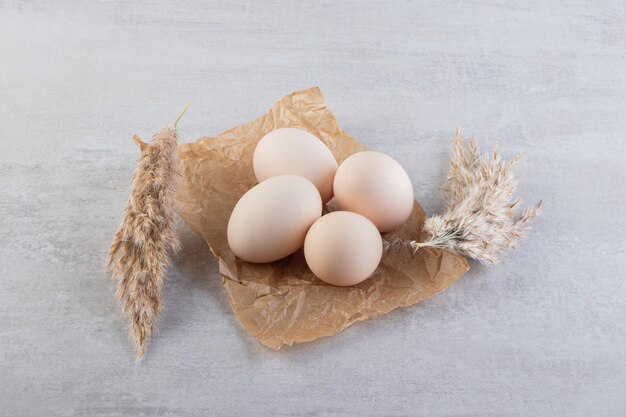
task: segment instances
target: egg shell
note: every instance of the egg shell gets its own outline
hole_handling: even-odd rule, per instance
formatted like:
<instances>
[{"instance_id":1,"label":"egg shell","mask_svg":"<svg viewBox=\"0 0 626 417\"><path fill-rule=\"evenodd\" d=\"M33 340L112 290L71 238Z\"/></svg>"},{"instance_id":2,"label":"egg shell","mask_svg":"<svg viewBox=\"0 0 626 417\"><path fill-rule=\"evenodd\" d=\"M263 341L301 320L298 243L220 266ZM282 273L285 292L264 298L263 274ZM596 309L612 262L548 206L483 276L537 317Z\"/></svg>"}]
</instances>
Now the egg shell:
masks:
<instances>
[{"instance_id":1,"label":"egg shell","mask_svg":"<svg viewBox=\"0 0 626 417\"><path fill-rule=\"evenodd\" d=\"M322 203L321 198L315 186L305 178L293 175L284 175L274 177L260 183L245 193L234 207L227 226L227 237L230 248L238 257L248 262L259 263L271 262L286 257L301 248L309 228L322 214Z\"/></svg>"},{"instance_id":2,"label":"egg shell","mask_svg":"<svg viewBox=\"0 0 626 417\"><path fill-rule=\"evenodd\" d=\"M341 209L361 214L371 220L381 232L387 232L395 229L407 221L411 214L414 202L414 195L411 180L400 164L388 155L373 151L362 151L354 154L347 158L338 168L334 181L334 192L336 201Z\"/></svg>"},{"instance_id":3,"label":"egg shell","mask_svg":"<svg viewBox=\"0 0 626 417\"><path fill-rule=\"evenodd\" d=\"M305 239L304 252L307 264L313 273L320 279L332 285L341 286L355 285L365 280L373 274L380 262L382 256L383 246L381 235L373 223L363 216L355 213L343 211L336 211L323 216L312 225Z\"/></svg>"},{"instance_id":4,"label":"egg shell","mask_svg":"<svg viewBox=\"0 0 626 417\"><path fill-rule=\"evenodd\" d=\"M328 202L333 197L333 182L335 173L337 169L337 163L333 155L326 145L316 136L303 129L293 128L280 128L267 133L258 143L253 154L253 167L257 180L261 182L274 176L290 174L305 177L317 187L324 203Z\"/></svg>"}]
</instances>

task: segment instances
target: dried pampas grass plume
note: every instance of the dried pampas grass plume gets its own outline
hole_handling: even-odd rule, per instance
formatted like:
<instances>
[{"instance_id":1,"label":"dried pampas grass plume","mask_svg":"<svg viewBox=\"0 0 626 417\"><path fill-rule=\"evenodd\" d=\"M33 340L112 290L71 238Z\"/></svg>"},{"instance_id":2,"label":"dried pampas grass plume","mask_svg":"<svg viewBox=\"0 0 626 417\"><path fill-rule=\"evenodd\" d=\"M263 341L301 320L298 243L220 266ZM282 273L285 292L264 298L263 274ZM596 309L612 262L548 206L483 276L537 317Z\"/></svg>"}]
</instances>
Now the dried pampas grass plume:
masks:
<instances>
[{"instance_id":1,"label":"dried pampas grass plume","mask_svg":"<svg viewBox=\"0 0 626 417\"><path fill-rule=\"evenodd\" d=\"M522 200L512 198L518 184L514 179L513 170L523 155L519 155L508 161L502 160L496 148L491 156L479 157L475 139L470 139L466 148L458 129L454 141L454 156L451 161L449 175L443 187L447 195L448 207L443 214L426 219L423 229L430 238L425 242L409 241L414 250L424 247L448 249L465 256L487 263L497 264L506 249L515 248L529 229L531 220L539 214L543 206L543 202L532 208L527 208L519 214L517 208Z\"/></svg>"},{"instance_id":2,"label":"dried pampas grass plume","mask_svg":"<svg viewBox=\"0 0 626 417\"><path fill-rule=\"evenodd\" d=\"M176 149L178 140L176 125L188 107L188 103L172 126L164 128L154 136L152 143L145 143L137 136L132 137L141 150L140 159L134 173L131 192L120 226L115 235L109 254L107 268L118 282L117 296L123 311L129 318L129 333L136 347L138 360L143 357L148 341L156 329L156 321L162 309L161 289L166 268L170 263L170 254L178 248L179 244L174 228L174 217L173 200L178 164Z\"/></svg>"}]
</instances>

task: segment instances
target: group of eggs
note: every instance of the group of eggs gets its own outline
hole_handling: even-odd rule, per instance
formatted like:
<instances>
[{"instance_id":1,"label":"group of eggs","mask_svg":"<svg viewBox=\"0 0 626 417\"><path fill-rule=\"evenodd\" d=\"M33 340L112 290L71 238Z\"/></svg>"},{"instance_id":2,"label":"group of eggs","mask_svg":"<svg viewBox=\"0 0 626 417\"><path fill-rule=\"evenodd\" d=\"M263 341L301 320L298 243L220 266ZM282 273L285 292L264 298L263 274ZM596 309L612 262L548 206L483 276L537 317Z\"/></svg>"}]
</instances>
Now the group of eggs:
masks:
<instances>
[{"instance_id":1,"label":"group of eggs","mask_svg":"<svg viewBox=\"0 0 626 417\"><path fill-rule=\"evenodd\" d=\"M228 243L234 254L245 261L256 263L268 263L285 257L304 247L304 255L308 266L318 278L332 285L345 286L358 284L372 275L380 262L383 250L382 234L400 226L410 217L414 200L413 187L407 174L399 163L386 154L370 151L357 152L338 165L333 155L320 138L304 130L295 128L282 128L270 132L259 141L253 154L253 169L259 183L244 194L233 209L227 228ZM340 210L323 215L323 206L334 197Z\"/></svg>"}]
</instances>

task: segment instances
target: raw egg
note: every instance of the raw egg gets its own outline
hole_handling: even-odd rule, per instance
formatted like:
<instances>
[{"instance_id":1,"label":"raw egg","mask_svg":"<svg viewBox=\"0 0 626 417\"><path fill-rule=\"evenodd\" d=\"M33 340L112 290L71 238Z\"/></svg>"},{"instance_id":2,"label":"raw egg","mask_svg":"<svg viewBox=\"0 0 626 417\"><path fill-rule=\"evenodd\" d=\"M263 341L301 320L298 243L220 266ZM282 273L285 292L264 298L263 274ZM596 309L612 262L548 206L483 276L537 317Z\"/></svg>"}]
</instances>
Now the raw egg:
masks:
<instances>
[{"instance_id":1,"label":"raw egg","mask_svg":"<svg viewBox=\"0 0 626 417\"><path fill-rule=\"evenodd\" d=\"M337 203L341 209L361 214L371 220L381 232L390 231L400 226L409 218L412 211L414 200L413 188L409 176L399 163L389 156L380 152L368 151L362 151L349 156L339 167L334 178L334 192Z\"/></svg>"},{"instance_id":2,"label":"raw egg","mask_svg":"<svg viewBox=\"0 0 626 417\"><path fill-rule=\"evenodd\" d=\"M267 133L258 143L253 154L253 167L256 178L260 182L275 176L288 174L301 176L312 182L317 188L324 204L333 197L333 182L337 166L337 162L328 147L316 136L304 130L296 128L281 128Z\"/></svg>"},{"instance_id":3,"label":"raw egg","mask_svg":"<svg viewBox=\"0 0 626 417\"><path fill-rule=\"evenodd\" d=\"M261 263L271 262L286 257L302 247L308 230L313 223L320 218L322 211L322 200L316 187L307 179L293 175L280 175L263 181L245 193L234 207L227 226L227 237L230 248L238 257L248 262Z\"/></svg>"},{"instance_id":4,"label":"raw egg","mask_svg":"<svg viewBox=\"0 0 626 417\"><path fill-rule=\"evenodd\" d=\"M382 256L383 246L381 235L375 225L365 217L355 213L343 211L337 211L323 216L312 225L307 234L304 246L304 252L307 265L316 276L327 283L338 286L346 286L358 284L371 276L378 266Z\"/></svg>"}]
</instances>

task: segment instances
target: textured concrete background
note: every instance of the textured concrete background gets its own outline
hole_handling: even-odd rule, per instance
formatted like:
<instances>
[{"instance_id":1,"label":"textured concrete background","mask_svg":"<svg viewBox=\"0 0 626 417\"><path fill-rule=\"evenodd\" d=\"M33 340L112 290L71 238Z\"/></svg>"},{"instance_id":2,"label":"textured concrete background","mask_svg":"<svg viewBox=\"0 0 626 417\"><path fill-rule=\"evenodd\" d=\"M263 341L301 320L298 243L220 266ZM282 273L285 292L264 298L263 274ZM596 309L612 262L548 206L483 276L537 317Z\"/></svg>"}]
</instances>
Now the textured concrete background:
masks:
<instances>
[{"instance_id":1,"label":"textured concrete background","mask_svg":"<svg viewBox=\"0 0 626 417\"><path fill-rule=\"evenodd\" d=\"M626 219L626 4L622 1L517 1L257 2L93 2L0 0L0 355L0 416L297 416L626 416ZM275 352L261 346L240 328L229 310L214 261L200 238L184 228L183 245L164 289L166 306L157 335L143 363L137 366L110 282L103 270L107 249L121 216L138 151L130 139L134 132L146 138L173 119L187 99L194 101L180 127L183 143L218 132L260 115L285 94L318 84L343 128L367 145L391 154L405 166L414 181L416 196L430 214L443 209L440 190L456 126L477 137L485 150L498 142L504 153L529 152L519 170L520 194L529 204L545 197L547 209L522 247L495 268L472 264L472 270L456 285L431 301L352 327L336 337Z\"/></svg>"}]
</instances>

